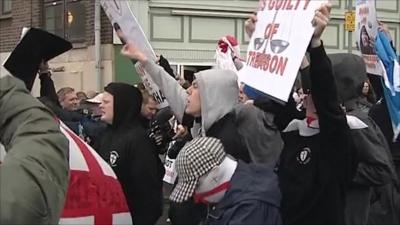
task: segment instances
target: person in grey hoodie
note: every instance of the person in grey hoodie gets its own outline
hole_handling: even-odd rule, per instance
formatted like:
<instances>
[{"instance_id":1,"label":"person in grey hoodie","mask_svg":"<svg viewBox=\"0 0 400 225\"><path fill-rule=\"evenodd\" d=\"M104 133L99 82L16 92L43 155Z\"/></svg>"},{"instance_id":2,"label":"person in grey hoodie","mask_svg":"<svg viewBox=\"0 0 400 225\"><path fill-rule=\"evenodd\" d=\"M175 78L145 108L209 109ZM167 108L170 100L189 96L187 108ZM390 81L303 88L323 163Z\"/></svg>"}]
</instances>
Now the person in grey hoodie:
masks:
<instances>
[{"instance_id":1,"label":"person in grey hoodie","mask_svg":"<svg viewBox=\"0 0 400 225\"><path fill-rule=\"evenodd\" d=\"M128 43L123 47L122 54L132 59L139 60L156 84L160 87L167 99L177 119L181 122L185 113L195 117L195 121L191 133L193 137L202 136L207 136L219 138L222 142L227 153L238 159L248 162L260 163L275 167L283 145L279 132L273 122L274 115L263 111L251 105L240 105L238 99L239 92L236 72L228 70L209 69L195 74L196 78L191 87L186 91L157 64L151 61L136 47L134 43Z\"/></svg>"},{"instance_id":2,"label":"person in grey hoodie","mask_svg":"<svg viewBox=\"0 0 400 225\"><path fill-rule=\"evenodd\" d=\"M139 60L145 69L159 87L166 97L171 108L180 123L185 115L190 115L194 117L195 121L191 130L193 138L200 136L214 137L220 139L224 147L225 151L236 159L241 160L247 163L253 162L262 164L273 169L276 165L283 147L283 143L278 129L274 123L274 114L263 111L251 105L245 105L239 104L239 91L237 77L235 72L228 70L209 69L195 74L195 79L190 87L186 91L161 67L147 58L134 44L128 42L122 50L122 54L132 59ZM183 203L172 204L170 210L170 217L173 224L198 224L205 216L205 208L198 205L194 204L192 199Z\"/></svg>"}]
</instances>

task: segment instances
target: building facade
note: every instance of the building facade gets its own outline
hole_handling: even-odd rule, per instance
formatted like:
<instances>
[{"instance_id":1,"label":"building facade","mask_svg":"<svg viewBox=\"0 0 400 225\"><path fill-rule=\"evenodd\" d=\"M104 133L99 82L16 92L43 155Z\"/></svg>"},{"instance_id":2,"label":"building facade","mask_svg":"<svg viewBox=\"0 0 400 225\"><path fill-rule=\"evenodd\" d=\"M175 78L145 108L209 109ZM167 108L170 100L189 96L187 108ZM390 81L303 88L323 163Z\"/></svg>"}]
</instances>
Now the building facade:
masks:
<instances>
[{"instance_id":1,"label":"building facade","mask_svg":"<svg viewBox=\"0 0 400 225\"><path fill-rule=\"evenodd\" d=\"M173 65L178 74L182 74L186 70L195 71L213 66L214 56L217 40L228 34L235 36L239 42L242 56L246 54L248 39L244 31L244 22L257 7L259 0L129 0L131 8L146 34L156 53L164 55ZM74 49L50 62L51 67L59 67L64 66L64 71L55 73L54 78L58 87L65 86L72 86L79 90L96 90L94 52L94 1L80 0L0 0L1 5L0 22L0 60L4 60L18 41L23 26L30 26L41 27L73 41ZM102 11L101 22L102 52L102 81L104 85L112 80L132 83L139 82L131 62L120 55L121 44L113 32L108 20ZM344 16L350 2L354 6L356 0L333 0L332 20L323 36L326 49L331 53L351 51L357 53L355 42L351 41L353 48L349 48L349 34L344 29ZM377 0L377 18L388 25L396 48L400 50L400 0Z\"/></svg>"},{"instance_id":2,"label":"building facade","mask_svg":"<svg viewBox=\"0 0 400 225\"><path fill-rule=\"evenodd\" d=\"M71 41L73 45L73 49L49 62L50 67L56 69L52 77L55 82L56 89L66 86L70 86L78 90L97 90L95 67L94 32L94 1L84 0L0 0L0 60L1 64L5 61L18 42L21 36L22 27L35 27L44 29ZM114 56L113 31L106 15L102 11L101 16L101 61L102 79L103 83L107 83L115 79L114 74ZM39 82L35 82L33 93L38 94L39 87L38 86ZM0 73L7 73L7 71L1 66Z\"/></svg>"},{"instance_id":3,"label":"building facade","mask_svg":"<svg viewBox=\"0 0 400 225\"><path fill-rule=\"evenodd\" d=\"M135 12L146 31L149 39L156 52L164 55L176 64L180 65L180 71L185 68L181 66L200 65L212 65L214 61L213 57L215 52L216 44L218 39L228 34L234 35L240 43L242 56L246 54L248 38L244 31L244 22L252 12L256 10L259 0L230 0L226 1L222 0L208 1L186 0L153 0L149 1L137 1L131 4L134 8L140 9ZM356 0L336 0L331 2L333 6L331 23L328 26L324 34L323 39L328 52L332 53L349 51L348 43L349 43L348 33L344 28L344 15L350 2L354 6ZM377 16L382 22L387 23L390 29L396 48L399 49L400 31L400 0L377 0ZM355 42L353 41L353 47L352 52L357 53Z\"/></svg>"}]
</instances>

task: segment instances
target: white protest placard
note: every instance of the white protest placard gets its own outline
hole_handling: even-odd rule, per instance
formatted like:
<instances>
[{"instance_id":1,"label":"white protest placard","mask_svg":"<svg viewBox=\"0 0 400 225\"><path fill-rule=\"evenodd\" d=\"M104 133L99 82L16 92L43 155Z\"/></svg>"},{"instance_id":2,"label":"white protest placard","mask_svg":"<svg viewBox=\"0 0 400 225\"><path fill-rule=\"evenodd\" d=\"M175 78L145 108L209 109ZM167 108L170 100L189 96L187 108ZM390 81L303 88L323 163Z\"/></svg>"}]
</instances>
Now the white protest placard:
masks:
<instances>
[{"instance_id":1,"label":"white protest placard","mask_svg":"<svg viewBox=\"0 0 400 225\"><path fill-rule=\"evenodd\" d=\"M366 69L368 73L378 75L382 75L382 67L380 66L378 56L376 55L375 46L374 44L378 30L378 22L376 16L376 10L375 6L376 4L375 0L356 0L356 34L356 42L358 49L361 53L363 58L366 65Z\"/></svg>"},{"instance_id":2,"label":"white protest placard","mask_svg":"<svg viewBox=\"0 0 400 225\"><path fill-rule=\"evenodd\" d=\"M315 14L315 10L319 8L327 0L260 0L259 5L259 10L257 14L258 19L255 30L252 36L249 44L245 66L239 72L239 79L248 85L282 101L287 101L298 72L300 65L310 41L314 30L311 22Z\"/></svg>"},{"instance_id":3,"label":"white protest placard","mask_svg":"<svg viewBox=\"0 0 400 225\"><path fill-rule=\"evenodd\" d=\"M164 164L165 170L165 174L163 180L163 181L168 183L170 184L174 184L177 177L177 173L175 169L175 159L171 159L167 156L166 156Z\"/></svg>"},{"instance_id":4,"label":"white protest placard","mask_svg":"<svg viewBox=\"0 0 400 225\"><path fill-rule=\"evenodd\" d=\"M138 48L151 60L156 61L156 56L141 27L136 18L132 12L130 8L129 1L123 0L100 0L100 3L114 28L119 27L119 28L116 29L117 34L119 29L122 32L124 37L128 40L130 40L137 44Z\"/></svg>"},{"instance_id":5,"label":"white protest placard","mask_svg":"<svg viewBox=\"0 0 400 225\"><path fill-rule=\"evenodd\" d=\"M118 36L122 39L122 44L126 41L130 41L134 42L141 51L147 56L149 60L156 61L157 59L153 49L152 48L141 27L131 10L129 4L130 1L124 0L100 0L100 3L114 28ZM165 97L163 98L158 96L163 96L159 88L147 73L146 71L142 70L140 71L143 72L139 75L142 80L145 84L146 89L154 96L158 103L158 107L161 108L168 106L168 102L167 102Z\"/></svg>"}]
</instances>

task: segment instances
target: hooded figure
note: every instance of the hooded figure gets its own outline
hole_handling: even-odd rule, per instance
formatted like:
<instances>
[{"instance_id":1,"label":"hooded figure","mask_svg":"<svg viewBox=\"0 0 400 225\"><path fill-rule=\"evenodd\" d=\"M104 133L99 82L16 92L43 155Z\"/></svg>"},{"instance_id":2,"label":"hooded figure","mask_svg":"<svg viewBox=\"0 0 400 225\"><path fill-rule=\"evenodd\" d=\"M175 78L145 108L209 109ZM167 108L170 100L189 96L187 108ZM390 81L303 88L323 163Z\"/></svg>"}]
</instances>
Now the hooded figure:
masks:
<instances>
[{"instance_id":1,"label":"hooded figure","mask_svg":"<svg viewBox=\"0 0 400 225\"><path fill-rule=\"evenodd\" d=\"M238 99L239 92L236 72L229 70L212 69L199 72L195 74L195 82L193 86L186 91L160 67L153 62L147 61L144 65L146 70L167 98L171 108L177 118L181 123L184 113L192 114L187 111L194 103L189 101L189 97L194 89L198 89L200 101L200 114L196 116L195 122L191 131L192 137L203 136L209 136L219 138L222 142L226 151L235 158L248 162L262 163L274 167L278 159L283 145L280 136L279 132L273 122L274 115L263 111L251 105L243 105L239 104Z\"/></svg>"},{"instance_id":2,"label":"hooded figure","mask_svg":"<svg viewBox=\"0 0 400 225\"><path fill-rule=\"evenodd\" d=\"M132 216L133 224L155 224L162 213L162 180L164 173L164 168L158 156L157 150L148 137L145 129L141 125L139 120L142 101L142 96L140 91L136 88L130 85L121 83L111 83L105 87L104 97L100 106L102 113L101 119L108 124L107 130L99 140L99 143L95 144L95 148L99 153L112 167L122 185Z\"/></svg>"},{"instance_id":3,"label":"hooded figure","mask_svg":"<svg viewBox=\"0 0 400 225\"><path fill-rule=\"evenodd\" d=\"M211 69L196 73L192 86L185 90L170 76L160 67L151 61L142 62L146 70L153 80L160 88L166 97L173 112L180 123L186 114L195 117L194 123L191 132L193 137L203 136L214 137L220 139L226 152L239 161L260 163L270 168L274 168L279 158L283 144L278 130L273 122L274 118L273 114L265 112L251 105L243 105L239 104L239 91L236 73L230 70ZM192 199L183 203L175 204L171 204L169 215L173 224L197 224L205 218L206 209L200 205L195 205ZM197 108L197 112L192 111L194 107Z\"/></svg>"},{"instance_id":4,"label":"hooded figure","mask_svg":"<svg viewBox=\"0 0 400 225\"><path fill-rule=\"evenodd\" d=\"M310 57L310 82L311 94L305 100L307 119L301 120L295 119L283 130L282 137L285 144L282 153L279 168L279 178L282 195L281 209L283 224L344 224L345 198L345 192L348 182L353 176L355 170L354 156L352 140L349 136L350 131L346 117L340 106L333 74L331 61L326 54L322 42L320 45L309 49Z\"/></svg>"},{"instance_id":5,"label":"hooded figure","mask_svg":"<svg viewBox=\"0 0 400 225\"><path fill-rule=\"evenodd\" d=\"M359 91L367 77L365 64L362 58L352 54L343 53L330 55L337 85L338 93L340 100L346 111L346 115L357 118L359 126L356 129L354 123L348 122L351 129L350 133L358 153L357 162L357 170L352 182L351 188L347 191L346 208L346 224L366 224L368 219L374 223L387 224L399 224L399 191L398 181L394 167L389 147L381 130L371 118L362 109L362 105L358 104L362 94Z\"/></svg>"}]
</instances>

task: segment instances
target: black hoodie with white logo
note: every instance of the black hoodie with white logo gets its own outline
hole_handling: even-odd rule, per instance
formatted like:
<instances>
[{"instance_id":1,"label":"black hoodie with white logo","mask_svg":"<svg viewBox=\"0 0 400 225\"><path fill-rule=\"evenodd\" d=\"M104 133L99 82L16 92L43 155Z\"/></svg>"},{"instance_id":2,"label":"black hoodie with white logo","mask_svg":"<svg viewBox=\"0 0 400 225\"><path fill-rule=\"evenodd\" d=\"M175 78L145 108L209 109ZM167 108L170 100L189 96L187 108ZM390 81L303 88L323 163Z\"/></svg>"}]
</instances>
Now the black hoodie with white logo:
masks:
<instances>
[{"instance_id":1,"label":"black hoodie with white logo","mask_svg":"<svg viewBox=\"0 0 400 225\"><path fill-rule=\"evenodd\" d=\"M311 63L310 72L311 90L313 99L318 116L318 120L308 125L305 121L295 120L291 122L282 134L285 145L281 155L281 159L279 167L279 178L282 195L281 209L283 224L344 224L345 202L345 192L348 184L355 172L355 164L354 160L355 154L349 128L345 114L340 106L333 74L332 65L322 45L310 50Z\"/></svg>"},{"instance_id":2,"label":"black hoodie with white logo","mask_svg":"<svg viewBox=\"0 0 400 225\"><path fill-rule=\"evenodd\" d=\"M108 126L107 130L96 145L96 149L99 153L111 166L115 172L123 188L132 216L134 224L155 224L162 212L162 180L164 173L164 168L159 158L155 147L147 136L145 128L140 123L140 112L142 101L142 96L139 90L131 85L120 83L110 83L104 90L114 96L114 116L112 125Z\"/></svg>"}]
</instances>

